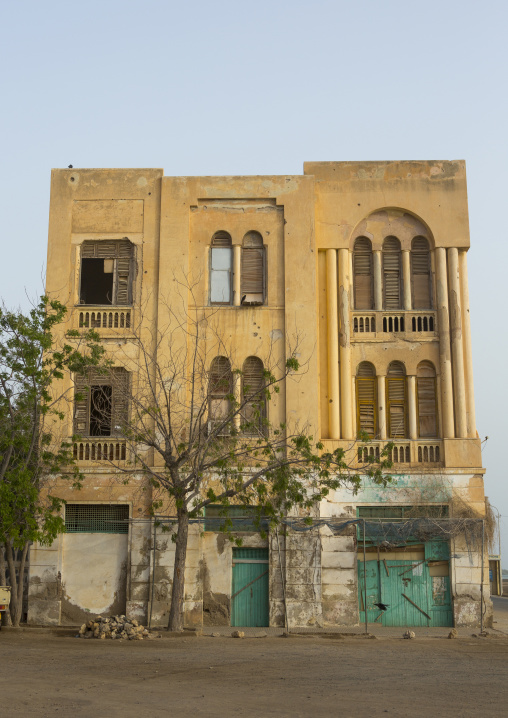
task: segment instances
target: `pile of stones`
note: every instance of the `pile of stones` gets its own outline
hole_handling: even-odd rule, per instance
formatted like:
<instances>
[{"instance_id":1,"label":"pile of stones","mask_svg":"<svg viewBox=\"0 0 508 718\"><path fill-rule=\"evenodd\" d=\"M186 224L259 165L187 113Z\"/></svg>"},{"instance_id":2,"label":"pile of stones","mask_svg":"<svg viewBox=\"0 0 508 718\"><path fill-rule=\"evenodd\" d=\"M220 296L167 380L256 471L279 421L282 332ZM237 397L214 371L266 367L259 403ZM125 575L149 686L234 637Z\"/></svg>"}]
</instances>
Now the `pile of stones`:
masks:
<instances>
[{"instance_id":1,"label":"pile of stones","mask_svg":"<svg viewBox=\"0 0 508 718\"><path fill-rule=\"evenodd\" d=\"M136 620L129 620L124 614L111 617L104 617L100 616L83 624L80 628L78 637L85 639L114 639L137 640L149 639L153 638L153 634Z\"/></svg>"}]
</instances>

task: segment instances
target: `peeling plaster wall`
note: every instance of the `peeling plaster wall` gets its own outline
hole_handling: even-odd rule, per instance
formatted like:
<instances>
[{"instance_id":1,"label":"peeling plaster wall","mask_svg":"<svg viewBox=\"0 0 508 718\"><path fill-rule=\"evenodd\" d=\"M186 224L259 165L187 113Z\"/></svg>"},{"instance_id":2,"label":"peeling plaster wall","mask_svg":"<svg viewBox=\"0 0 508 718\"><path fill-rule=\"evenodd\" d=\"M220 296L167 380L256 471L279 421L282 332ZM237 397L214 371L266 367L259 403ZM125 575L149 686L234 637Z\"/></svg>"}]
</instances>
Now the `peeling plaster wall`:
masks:
<instances>
[{"instance_id":1,"label":"peeling plaster wall","mask_svg":"<svg viewBox=\"0 0 508 718\"><path fill-rule=\"evenodd\" d=\"M103 614L108 615L124 614L126 609L126 582L128 534L109 534L78 533L63 535L63 552L61 625L76 625L91 617Z\"/></svg>"}]
</instances>

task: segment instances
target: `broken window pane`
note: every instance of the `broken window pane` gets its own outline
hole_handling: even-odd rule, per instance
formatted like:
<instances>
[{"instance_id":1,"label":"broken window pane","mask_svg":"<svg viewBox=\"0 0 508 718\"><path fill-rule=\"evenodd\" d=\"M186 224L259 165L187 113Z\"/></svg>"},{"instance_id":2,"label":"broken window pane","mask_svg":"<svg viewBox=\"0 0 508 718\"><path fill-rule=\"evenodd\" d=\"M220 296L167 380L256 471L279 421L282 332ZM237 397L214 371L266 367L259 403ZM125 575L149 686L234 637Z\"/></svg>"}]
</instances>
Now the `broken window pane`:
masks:
<instances>
[{"instance_id":1,"label":"broken window pane","mask_svg":"<svg viewBox=\"0 0 508 718\"><path fill-rule=\"evenodd\" d=\"M112 399L112 386L108 385L91 386L90 417L90 436L111 436Z\"/></svg>"},{"instance_id":2,"label":"broken window pane","mask_svg":"<svg viewBox=\"0 0 508 718\"><path fill-rule=\"evenodd\" d=\"M113 301L113 282L114 278L113 267L114 260L94 258L83 258L81 268L80 303L83 304L111 305Z\"/></svg>"}]
</instances>

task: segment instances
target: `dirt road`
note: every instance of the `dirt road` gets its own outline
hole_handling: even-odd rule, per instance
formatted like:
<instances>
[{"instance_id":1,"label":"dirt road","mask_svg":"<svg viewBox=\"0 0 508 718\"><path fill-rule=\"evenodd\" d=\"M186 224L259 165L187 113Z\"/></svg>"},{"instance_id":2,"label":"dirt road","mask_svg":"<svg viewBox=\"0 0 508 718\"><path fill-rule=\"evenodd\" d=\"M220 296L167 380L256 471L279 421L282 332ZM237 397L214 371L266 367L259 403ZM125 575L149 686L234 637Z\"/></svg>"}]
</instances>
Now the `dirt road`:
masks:
<instances>
[{"instance_id":1,"label":"dirt road","mask_svg":"<svg viewBox=\"0 0 508 718\"><path fill-rule=\"evenodd\" d=\"M508 715L508 638L419 639L410 641L400 639L252 638L244 639L201 637L167 638L138 642L88 640L2 631L0 635L0 713L3 718L62 716L73 718L158 718L163 716L224 717L230 716L307 717L335 716L356 718L365 716L486 717Z\"/></svg>"}]
</instances>

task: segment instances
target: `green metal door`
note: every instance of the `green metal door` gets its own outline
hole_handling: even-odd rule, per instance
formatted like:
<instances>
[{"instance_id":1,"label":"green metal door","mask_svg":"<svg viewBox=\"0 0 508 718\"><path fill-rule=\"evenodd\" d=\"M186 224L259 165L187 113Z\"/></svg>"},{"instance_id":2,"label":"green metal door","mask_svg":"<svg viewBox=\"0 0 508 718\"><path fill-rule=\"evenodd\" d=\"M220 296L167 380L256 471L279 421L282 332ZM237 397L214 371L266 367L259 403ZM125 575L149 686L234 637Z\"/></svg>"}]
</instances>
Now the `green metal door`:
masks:
<instances>
[{"instance_id":1,"label":"green metal door","mask_svg":"<svg viewBox=\"0 0 508 718\"><path fill-rule=\"evenodd\" d=\"M240 548L233 548L232 587L231 625L237 627L265 627L269 625L269 608L268 549Z\"/></svg>"},{"instance_id":2,"label":"green metal door","mask_svg":"<svg viewBox=\"0 0 508 718\"><path fill-rule=\"evenodd\" d=\"M373 560L367 561L365 570L367 581L367 618L369 622L387 626L425 627L432 626L452 626L453 622L449 576L430 576L429 564L447 564L449 555L448 545L444 542L428 542L425 546L425 560ZM364 569L363 562L358 562L358 574L360 621L365 621L364 600ZM382 602L388 606L387 611L382 611L373 604Z\"/></svg>"}]
</instances>

